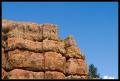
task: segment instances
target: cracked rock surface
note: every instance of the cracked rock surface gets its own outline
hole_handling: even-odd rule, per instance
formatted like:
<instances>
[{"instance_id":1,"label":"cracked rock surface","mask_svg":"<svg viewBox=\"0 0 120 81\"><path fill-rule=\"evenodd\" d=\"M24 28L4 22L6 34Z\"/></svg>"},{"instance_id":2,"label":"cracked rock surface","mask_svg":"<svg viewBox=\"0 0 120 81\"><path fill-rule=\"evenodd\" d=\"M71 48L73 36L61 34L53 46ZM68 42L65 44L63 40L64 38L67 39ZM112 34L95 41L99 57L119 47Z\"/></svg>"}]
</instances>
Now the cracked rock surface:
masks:
<instances>
[{"instance_id":1,"label":"cracked rock surface","mask_svg":"<svg viewBox=\"0 0 120 81\"><path fill-rule=\"evenodd\" d=\"M78 48L75 40L71 35L67 37L65 38L67 39L60 39L58 30L58 26L54 24L48 24L50 23L43 24L39 24L28 22L19 22L8 20L2 19L2 64L2 79L87 79L88 71L85 57L81 52L80 48Z\"/></svg>"}]
</instances>

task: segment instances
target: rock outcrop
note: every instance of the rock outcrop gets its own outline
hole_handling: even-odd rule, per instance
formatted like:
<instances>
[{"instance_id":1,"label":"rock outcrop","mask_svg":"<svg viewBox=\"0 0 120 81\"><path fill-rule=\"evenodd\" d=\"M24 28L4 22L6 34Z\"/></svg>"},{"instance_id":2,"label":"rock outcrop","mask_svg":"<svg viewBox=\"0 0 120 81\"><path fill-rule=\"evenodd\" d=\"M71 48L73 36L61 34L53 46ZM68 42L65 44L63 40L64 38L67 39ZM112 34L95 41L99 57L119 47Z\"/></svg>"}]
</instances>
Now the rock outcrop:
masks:
<instances>
[{"instance_id":1,"label":"rock outcrop","mask_svg":"<svg viewBox=\"0 0 120 81\"><path fill-rule=\"evenodd\" d=\"M2 79L87 79L88 69L87 70L87 65L85 60L85 56L83 54L82 55L80 50L77 46L76 42L72 36L69 36L65 39L64 40L60 39L59 35L58 34L58 27L57 25L47 24L39 24L27 22L18 22L7 20L2 20Z\"/></svg>"}]
</instances>

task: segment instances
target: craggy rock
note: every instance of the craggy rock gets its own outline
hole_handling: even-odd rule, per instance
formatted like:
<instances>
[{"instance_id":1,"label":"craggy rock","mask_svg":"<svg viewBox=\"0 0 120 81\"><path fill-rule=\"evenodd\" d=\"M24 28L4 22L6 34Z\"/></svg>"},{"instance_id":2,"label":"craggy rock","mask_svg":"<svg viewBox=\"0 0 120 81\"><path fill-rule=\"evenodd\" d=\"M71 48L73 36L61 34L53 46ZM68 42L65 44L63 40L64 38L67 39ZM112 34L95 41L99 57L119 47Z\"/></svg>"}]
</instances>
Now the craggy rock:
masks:
<instances>
[{"instance_id":1,"label":"craggy rock","mask_svg":"<svg viewBox=\"0 0 120 81\"><path fill-rule=\"evenodd\" d=\"M14 37L21 38L35 41L41 41L46 38L49 39L54 40L58 40L57 27L56 26L50 27L52 26L48 26L51 24L45 24L42 26L34 27L39 29L35 29L34 28L34 32L33 29L30 28L30 26L27 26L25 30L24 28L24 31L19 28L17 28L13 30L9 31L7 35L9 35L7 36L11 38ZM40 31L38 32L37 30L38 30Z\"/></svg>"},{"instance_id":2,"label":"craggy rock","mask_svg":"<svg viewBox=\"0 0 120 81\"><path fill-rule=\"evenodd\" d=\"M20 38L8 38L8 50L13 50L17 48L22 49L26 49L32 51L38 52L42 52L43 51L42 48L42 42L33 41Z\"/></svg>"},{"instance_id":3,"label":"craggy rock","mask_svg":"<svg viewBox=\"0 0 120 81\"><path fill-rule=\"evenodd\" d=\"M43 30L42 28L43 32L43 39L47 39L45 38L52 40L58 40L58 27L55 25L47 24L43 24L42 26Z\"/></svg>"},{"instance_id":4,"label":"craggy rock","mask_svg":"<svg viewBox=\"0 0 120 81\"><path fill-rule=\"evenodd\" d=\"M71 46L66 48L66 52L65 56L68 58L82 58L82 55L80 53L80 49L74 46Z\"/></svg>"},{"instance_id":5,"label":"craggy rock","mask_svg":"<svg viewBox=\"0 0 120 81\"><path fill-rule=\"evenodd\" d=\"M66 53L66 51L64 47L65 45L63 42L50 40L46 39L44 40L43 41L43 50L46 51L52 51L57 52L62 54Z\"/></svg>"},{"instance_id":6,"label":"craggy rock","mask_svg":"<svg viewBox=\"0 0 120 81\"><path fill-rule=\"evenodd\" d=\"M52 25L50 35L50 39L53 40L59 40L58 33L58 29L57 25Z\"/></svg>"},{"instance_id":7,"label":"craggy rock","mask_svg":"<svg viewBox=\"0 0 120 81\"><path fill-rule=\"evenodd\" d=\"M87 66L83 59L79 59L69 58L71 59L67 60L66 66L66 70L67 74L76 74L83 75L87 75Z\"/></svg>"},{"instance_id":8,"label":"craggy rock","mask_svg":"<svg viewBox=\"0 0 120 81\"><path fill-rule=\"evenodd\" d=\"M30 33L39 33L40 29L39 31L39 25L35 24L29 24L26 26L24 26L24 32L27 33L25 32Z\"/></svg>"},{"instance_id":9,"label":"craggy rock","mask_svg":"<svg viewBox=\"0 0 120 81\"><path fill-rule=\"evenodd\" d=\"M2 22L2 78L7 77L5 78L12 79L82 79L82 78L86 79L87 77L88 72L87 65L85 62L85 57L83 53L82 55L80 48L78 48L75 40L70 34L66 39L62 40L59 36L58 30L58 26L54 24L39 24L28 22L18 22L6 20L3 19ZM7 72L10 75L6 76ZM5 72L4 70L5 68Z\"/></svg>"},{"instance_id":10,"label":"craggy rock","mask_svg":"<svg viewBox=\"0 0 120 81\"><path fill-rule=\"evenodd\" d=\"M65 79L65 75L63 73L55 71L46 71L45 74L45 79Z\"/></svg>"},{"instance_id":11,"label":"craggy rock","mask_svg":"<svg viewBox=\"0 0 120 81\"><path fill-rule=\"evenodd\" d=\"M44 79L44 72L36 72L30 71L19 69L15 69L11 71L8 73L8 78L11 79Z\"/></svg>"},{"instance_id":12,"label":"craggy rock","mask_svg":"<svg viewBox=\"0 0 120 81\"><path fill-rule=\"evenodd\" d=\"M2 32L6 33L10 31L11 28L13 27L14 23L13 21L6 20L2 20Z\"/></svg>"},{"instance_id":13,"label":"craggy rock","mask_svg":"<svg viewBox=\"0 0 120 81\"><path fill-rule=\"evenodd\" d=\"M76 46L76 42L72 36L70 35L64 40L65 42L65 46L67 47L72 46Z\"/></svg>"},{"instance_id":14,"label":"craggy rock","mask_svg":"<svg viewBox=\"0 0 120 81\"><path fill-rule=\"evenodd\" d=\"M10 70L16 68L20 68L28 70L36 71L40 71L44 70L44 60L43 53L36 53L28 51L20 50L17 49L13 51L9 51L8 56L8 62L9 66L8 66Z\"/></svg>"},{"instance_id":15,"label":"craggy rock","mask_svg":"<svg viewBox=\"0 0 120 81\"><path fill-rule=\"evenodd\" d=\"M39 32L40 27L38 26L40 25L33 23L29 22L23 23L25 22L18 22L6 20L2 20L2 30L4 33L8 33L10 31L15 29L25 32L30 32L28 33L35 32Z\"/></svg>"},{"instance_id":16,"label":"craggy rock","mask_svg":"<svg viewBox=\"0 0 120 81\"><path fill-rule=\"evenodd\" d=\"M4 52L4 48L2 48L2 68L4 68L5 70L6 66L6 57Z\"/></svg>"},{"instance_id":17,"label":"craggy rock","mask_svg":"<svg viewBox=\"0 0 120 81\"><path fill-rule=\"evenodd\" d=\"M64 58L61 54L54 52L45 52L45 70L54 71L59 71L64 72L66 59L65 60L65 56Z\"/></svg>"},{"instance_id":18,"label":"craggy rock","mask_svg":"<svg viewBox=\"0 0 120 81\"><path fill-rule=\"evenodd\" d=\"M47 38L49 39L50 37L50 31L51 25L49 24L44 24L42 25L43 31L43 37L44 39Z\"/></svg>"},{"instance_id":19,"label":"craggy rock","mask_svg":"<svg viewBox=\"0 0 120 81\"><path fill-rule=\"evenodd\" d=\"M2 79L5 79L7 75L7 73L2 67Z\"/></svg>"}]
</instances>

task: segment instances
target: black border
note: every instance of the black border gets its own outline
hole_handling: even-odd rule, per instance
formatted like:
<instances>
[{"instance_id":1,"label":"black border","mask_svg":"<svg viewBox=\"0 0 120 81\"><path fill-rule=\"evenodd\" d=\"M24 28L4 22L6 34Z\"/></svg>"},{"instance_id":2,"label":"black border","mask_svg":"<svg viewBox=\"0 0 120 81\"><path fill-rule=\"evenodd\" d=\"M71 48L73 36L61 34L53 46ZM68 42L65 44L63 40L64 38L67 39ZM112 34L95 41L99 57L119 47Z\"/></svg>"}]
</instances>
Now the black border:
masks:
<instances>
[{"instance_id":1,"label":"black border","mask_svg":"<svg viewBox=\"0 0 120 81\"><path fill-rule=\"evenodd\" d=\"M61 0L53 1L53 0L52 1L49 1L49 0L43 0L43 1L34 0L32 1L32 0L30 0L30 2L118 2L118 80L120 75L119 75L119 1L118 0L105 0L105 1L96 0L97 1L91 0L91 1L88 0L81 0L81 1L78 1L78 0L71 0L71 1L67 1L65 0L65 1L62 1L62 0L60 1ZM3 0L0 3L1 6L0 7L1 7L1 12L0 15L1 15L0 17L1 17L1 27L0 28L2 27L2 2L29 2L29 1L26 0ZM110 80L110 79L98 79L98 80ZM2 74L2 68L0 70L1 71L1 74ZM1 46L2 46L2 41L1 41ZM1 31L1 35L2 35L2 31ZM1 51L1 55L2 55L2 51ZM2 66L2 62L1 62L1 66ZM23 80L27 80L27 79L23 79ZM0 35L0 38L2 40ZM19 79L16 79L16 80L19 80ZM43 79L43 80L46 80L46 79ZM60 80L60 79L57 79L57 80ZM114 80L117 80L117 79L114 79ZM49 80L48 78L47 80ZM90 79L87 79L90 80ZM0 29L0 30L2 30ZM1 48L2 49L2 47ZM2 75L1 75L2 76ZM2 79L1 79L2 80ZM37 79L36 79L37 80ZM39 80L39 79L38 79ZM51 79L50 79L51 80ZM111 79L112 80L112 79Z\"/></svg>"}]
</instances>

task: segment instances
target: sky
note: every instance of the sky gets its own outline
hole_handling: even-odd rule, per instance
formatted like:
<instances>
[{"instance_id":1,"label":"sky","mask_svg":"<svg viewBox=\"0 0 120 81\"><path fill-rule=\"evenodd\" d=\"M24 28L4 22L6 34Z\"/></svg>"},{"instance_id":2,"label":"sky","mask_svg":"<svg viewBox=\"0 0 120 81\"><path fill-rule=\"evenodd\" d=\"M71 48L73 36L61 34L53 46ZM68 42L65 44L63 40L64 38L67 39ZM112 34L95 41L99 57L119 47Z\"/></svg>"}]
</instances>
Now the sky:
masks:
<instances>
[{"instance_id":1,"label":"sky","mask_svg":"<svg viewBox=\"0 0 120 81\"><path fill-rule=\"evenodd\" d=\"M79 47L82 53L83 52L85 54L86 58L86 62L89 64L93 64L97 67L98 71L98 72L102 78L110 76L110 77L115 78L117 79L118 77L118 2L2 2L2 18L5 19L17 21L28 22L32 22L40 24L50 23L53 24L57 24L58 26L59 32L59 36L61 39L65 39L68 35L72 35L76 41L77 43L77 47Z\"/></svg>"}]
</instances>

